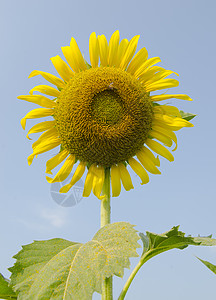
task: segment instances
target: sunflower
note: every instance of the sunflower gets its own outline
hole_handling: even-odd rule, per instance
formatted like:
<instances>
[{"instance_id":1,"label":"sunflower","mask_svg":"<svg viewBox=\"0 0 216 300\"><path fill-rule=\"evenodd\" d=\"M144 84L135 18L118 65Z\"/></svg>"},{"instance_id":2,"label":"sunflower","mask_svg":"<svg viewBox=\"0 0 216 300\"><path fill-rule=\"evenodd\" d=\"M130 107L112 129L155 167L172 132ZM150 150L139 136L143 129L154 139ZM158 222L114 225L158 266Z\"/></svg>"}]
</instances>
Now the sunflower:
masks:
<instances>
[{"instance_id":1,"label":"sunflower","mask_svg":"<svg viewBox=\"0 0 216 300\"><path fill-rule=\"evenodd\" d=\"M119 31L115 31L111 37L109 43L104 35L97 36L94 32L90 35L89 43L90 65L85 61L74 38L71 39L70 46L62 47L62 51L67 63L59 56L52 57L51 60L60 77L60 78L46 72L36 70L31 73L29 77L40 75L55 87L47 85L39 85L30 90L30 94L19 96L18 99L32 102L42 107L31 111L20 121L24 130L27 119L41 118L51 116L52 120L42 122L32 127L27 134L27 139L31 133L43 132L36 142L32 144L33 152L28 158L28 163L31 164L35 156L60 146L57 154L46 162L46 173L51 175L53 169L62 164L54 178L46 176L49 183L62 182L70 175L75 164L78 164L70 182L62 187L60 192L65 193L87 172L84 187L83 196L88 197L92 191L99 199L103 199L102 191L105 175L105 170L109 169L111 173L112 196L117 197L120 193L122 184L127 191L133 188L128 166L140 177L142 185L148 183L149 179L148 172L154 174L161 174L158 168L160 164L158 154L170 161L174 160L173 154L165 147L171 147L175 143L174 151L177 147L177 140L174 132L184 127L192 127L191 123L181 117L179 110L173 106L165 104L161 105L157 102L173 98L187 100L192 100L189 96L182 94L162 94L149 95L152 92L178 86L178 80L166 77L175 72L154 65L161 61L159 57L148 58L148 51L144 47L135 54L138 42L139 36L134 36L129 42L126 38L120 42ZM53 97L52 99L40 94L33 94L37 92Z\"/></svg>"}]
</instances>

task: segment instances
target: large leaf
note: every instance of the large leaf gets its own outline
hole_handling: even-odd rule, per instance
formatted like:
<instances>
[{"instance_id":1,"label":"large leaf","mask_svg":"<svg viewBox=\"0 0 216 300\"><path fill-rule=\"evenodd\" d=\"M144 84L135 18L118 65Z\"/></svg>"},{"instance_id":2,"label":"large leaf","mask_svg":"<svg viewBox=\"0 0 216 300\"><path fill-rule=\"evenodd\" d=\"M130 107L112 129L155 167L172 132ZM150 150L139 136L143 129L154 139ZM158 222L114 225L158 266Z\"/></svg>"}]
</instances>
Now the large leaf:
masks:
<instances>
[{"instance_id":1,"label":"large leaf","mask_svg":"<svg viewBox=\"0 0 216 300\"><path fill-rule=\"evenodd\" d=\"M17 299L17 297L15 293L9 285L9 280L5 279L3 275L0 272L0 299Z\"/></svg>"},{"instance_id":2,"label":"large leaf","mask_svg":"<svg viewBox=\"0 0 216 300\"><path fill-rule=\"evenodd\" d=\"M139 238L135 230L131 224L122 222L107 225L100 229L96 234L91 241L84 244L70 242L62 239L54 239L46 241L37 241L29 245L23 246L23 249L14 257L18 260L10 270L12 273L11 282L18 294L18 299L26 300L27 299L53 299L57 300L68 299L91 299L94 292L101 293L101 287L103 279L112 275L123 276L124 268L130 266L129 258L137 256L136 248L141 247L137 242Z\"/></svg>"},{"instance_id":3,"label":"large leaf","mask_svg":"<svg viewBox=\"0 0 216 300\"><path fill-rule=\"evenodd\" d=\"M144 247L143 248L143 253L141 259L142 264L143 264L148 260L153 257L161 253L175 248L179 249L183 249L187 247L189 245L211 246L215 246L216 244L216 240L211 238L212 237L190 237L192 236L185 237L185 233L182 232L178 230L180 226L175 226L170 230L162 234L157 234L149 232L146 232L146 235L142 234L140 234L140 236L143 242ZM147 245L148 243L148 247L147 249Z\"/></svg>"},{"instance_id":4,"label":"large leaf","mask_svg":"<svg viewBox=\"0 0 216 300\"><path fill-rule=\"evenodd\" d=\"M207 267L215 274L216 274L216 265L214 265L211 263L207 261L201 259L197 257L203 264Z\"/></svg>"},{"instance_id":5,"label":"large leaf","mask_svg":"<svg viewBox=\"0 0 216 300\"><path fill-rule=\"evenodd\" d=\"M142 233L139 234L143 243L143 252L141 256L140 260L137 265L132 272L120 294L118 300L122 300L125 299L125 296L131 283L139 270L143 265L146 262L153 257L163 252L176 248L182 250L190 245L203 246L216 246L216 239L212 239L211 236L205 237L190 237L192 236L185 237L185 233L179 231L179 226L175 226L170 230L162 234L157 234L149 232L146 232L146 236ZM202 262L214 272L216 272L216 266L209 263L201 260Z\"/></svg>"}]
</instances>

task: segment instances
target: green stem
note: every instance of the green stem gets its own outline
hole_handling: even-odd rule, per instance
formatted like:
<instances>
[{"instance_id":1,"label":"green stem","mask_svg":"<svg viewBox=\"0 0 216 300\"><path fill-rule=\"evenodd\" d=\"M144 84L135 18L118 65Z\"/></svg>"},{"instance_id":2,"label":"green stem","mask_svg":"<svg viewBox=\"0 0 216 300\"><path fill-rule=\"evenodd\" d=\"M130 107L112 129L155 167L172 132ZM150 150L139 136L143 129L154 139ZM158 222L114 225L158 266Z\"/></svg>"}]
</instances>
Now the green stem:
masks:
<instances>
[{"instance_id":1,"label":"green stem","mask_svg":"<svg viewBox=\"0 0 216 300\"><path fill-rule=\"evenodd\" d=\"M111 218L110 198L110 168L106 168L105 171L105 178L104 183L103 192L105 196L106 197L102 200L101 201L101 227L105 226L106 224L110 224Z\"/></svg>"},{"instance_id":2,"label":"green stem","mask_svg":"<svg viewBox=\"0 0 216 300\"><path fill-rule=\"evenodd\" d=\"M103 191L105 197L102 201L101 199L101 227L105 226L106 224L110 224L111 218L110 196L110 168L106 168L105 171L105 177ZM108 277L110 278L105 278L103 283L102 286L102 300L111 300L113 299L112 284L112 277Z\"/></svg>"},{"instance_id":3,"label":"green stem","mask_svg":"<svg viewBox=\"0 0 216 300\"><path fill-rule=\"evenodd\" d=\"M139 262L130 275L124 287L123 288L121 293L118 299L118 300L122 300L124 299L127 292L130 286L130 285L134 278L137 273L142 266L143 264L143 262L139 261Z\"/></svg>"}]
</instances>

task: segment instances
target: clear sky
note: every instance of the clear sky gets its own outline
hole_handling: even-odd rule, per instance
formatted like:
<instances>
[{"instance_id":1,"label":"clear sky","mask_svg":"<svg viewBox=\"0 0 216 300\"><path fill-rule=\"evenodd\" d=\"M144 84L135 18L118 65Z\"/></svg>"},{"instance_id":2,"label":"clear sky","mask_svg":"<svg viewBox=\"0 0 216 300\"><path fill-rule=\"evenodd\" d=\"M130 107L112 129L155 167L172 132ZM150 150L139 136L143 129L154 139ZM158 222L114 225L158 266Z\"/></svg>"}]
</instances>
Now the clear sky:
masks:
<instances>
[{"instance_id":1,"label":"clear sky","mask_svg":"<svg viewBox=\"0 0 216 300\"><path fill-rule=\"evenodd\" d=\"M90 33L94 31L98 34L105 34L109 39L114 30L119 29L121 38L130 38L140 33L139 49L146 46L150 57L159 56L162 61L161 66L179 73L180 86L172 90L176 93L185 93L195 100L191 102L176 100L170 102L182 109L199 115L193 120L194 128L185 128L177 133L179 145L174 155L176 160L172 163L161 159L161 167L162 175L151 175L149 184L141 186L137 176L132 176L135 188L129 192L122 191L120 197L112 199L112 221L127 221L138 226L137 230L142 232L149 231L161 233L180 223L182 231L192 235L208 235L212 233L216 238L216 198L215 194L216 178L215 174L216 164L215 113L216 109L215 88L215 55L216 51L215 30L215 1L176 0L130 1L126 0L92 1L45 0L31 1L1 0L0 20L1 42L1 119L0 159L1 171L0 175L1 193L0 228L1 243L0 252L0 272L9 277L8 269L14 262L12 256L19 251L21 245L30 243L35 239L39 240L60 237L74 241L87 242L99 228L100 201L92 195L88 198L83 199L74 207L63 207L54 202L50 185L45 178L45 164L51 153L38 156L30 167L27 163L27 157L31 152L31 142L26 139L26 134L20 126L20 119L30 110L38 106L16 99L18 95L27 94L32 87L39 84L46 84L42 77L27 79L30 72L36 69L56 74L49 57L61 55L61 46L69 45L71 36L75 37L81 50L88 60L88 41ZM140 272L129 290L127 299L164 299L168 300L193 299L199 300L212 298L215 293L216 276L196 259L195 255L216 264L216 248L201 248L191 247L184 251L174 250L163 254L149 261ZM124 280L117 278L114 283L116 299L130 271L126 270ZM36 123L30 121L26 124L28 129ZM100 299L96 294L92 299ZM137 261L133 258L132 265Z\"/></svg>"}]
</instances>

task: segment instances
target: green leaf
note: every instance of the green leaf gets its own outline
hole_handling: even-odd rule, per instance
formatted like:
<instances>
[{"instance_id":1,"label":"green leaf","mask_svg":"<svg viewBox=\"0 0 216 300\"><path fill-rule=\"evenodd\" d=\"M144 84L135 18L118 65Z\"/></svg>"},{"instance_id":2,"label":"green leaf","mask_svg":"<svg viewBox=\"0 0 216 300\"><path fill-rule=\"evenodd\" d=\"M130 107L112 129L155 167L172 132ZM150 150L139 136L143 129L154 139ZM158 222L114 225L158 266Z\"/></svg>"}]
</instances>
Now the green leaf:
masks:
<instances>
[{"instance_id":1,"label":"green leaf","mask_svg":"<svg viewBox=\"0 0 216 300\"><path fill-rule=\"evenodd\" d=\"M207 267L215 274L216 274L216 265L214 265L211 263L207 261L203 260L198 257L197 258Z\"/></svg>"},{"instance_id":2,"label":"green leaf","mask_svg":"<svg viewBox=\"0 0 216 300\"><path fill-rule=\"evenodd\" d=\"M149 238L145 235L143 233L139 233L139 235L142 241L143 245L143 253L145 253L149 248Z\"/></svg>"},{"instance_id":3,"label":"green leaf","mask_svg":"<svg viewBox=\"0 0 216 300\"><path fill-rule=\"evenodd\" d=\"M195 114L187 113L181 110L180 113L182 118L188 121L192 120L195 116L196 118L196 115Z\"/></svg>"},{"instance_id":4,"label":"green leaf","mask_svg":"<svg viewBox=\"0 0 216 300\"><path fill-rule=\"evenodd\" d=\"M185 237L185 233L182 232L178 230L180 226L175 226L170 230L162 234L157 234L149 232L145 232L147 233L147 235L143 235L148 242L149 244L148 249L146 249L147 242L145 241L145 243L141 259L142 264L143 264L148 260L153 257L161 253L175 248L179 249L183 249L187 247L189 245L208 246L212 246L216 245L216 240L211 238L212 237L190 237L192 236Z\"/></svg>"},{"instance_id":5,"label":"green leaf","mask_svg":"<svg viewBox=\"0 0 216 300\"><path fill-rule=\"evenodd\" d=\"M15 293L9 285L9 280L5 279L3 275L0 272L0 299L17 299L17 297Z\"/></svg>"},{"instance_id":6,"label":"green leaf","mask_svg":"<svg viewBox=\"0 0 216 300\"><path fill-rule=\"evenodd\" d=\"M193 237L193 240L198 243L199 243L200 246L216 246L216 239L212 239L212 235L205 237L199 237L201 236L195 237Z\"/></svg>"},{"instance_id":7,"label":"green leaf","mask_svg":"<svg viewBox=\"0 0 216 300\"><path fill-rule=\"evenodd\" d=\"M162 234L157 234L149 232L146 232L146 236L142 233L139 234L143 243L143 252L141 256L140 260L132 272L124 286L118 299L119 300L123 300L131 284L137 273L143 265L146 262L153 257L163 252L176 248L182 250L190 245L203 246L216 246L216 239L212 239L212 236L203 237L197 236L199 237L190 237L192 236L185 237L185 233L179 231L179 226L174 226L172 229ZM211 265L211 269L214 273L216 270L216 266ZM209 264L208 267L209 267L211 263L205 262Z\"/></svg>"},{"instance_id":8,"label":"green leaf","mask_svg":"<svg viewBox=\"0 0 216 300\"><path fill-rule=\"evenodd\" d=\"M137 243L139 238L135 230L131 224L122 222L107 225L100 229L93 238L93 239L85 244L75 243L61 239L54 239L46 241L36 241L29 245L23 246L23 249L14 257L18 260L10 270L12 273L11 282L15 290L19 292L18 299L26 300L37 299L84 299L91 299L94 292L101 293L101 287L103 279L112 275L123 276L124 268L130 266L129 258L138 256L136 249L141 246Z\"/></svg>"}]
</instances>

